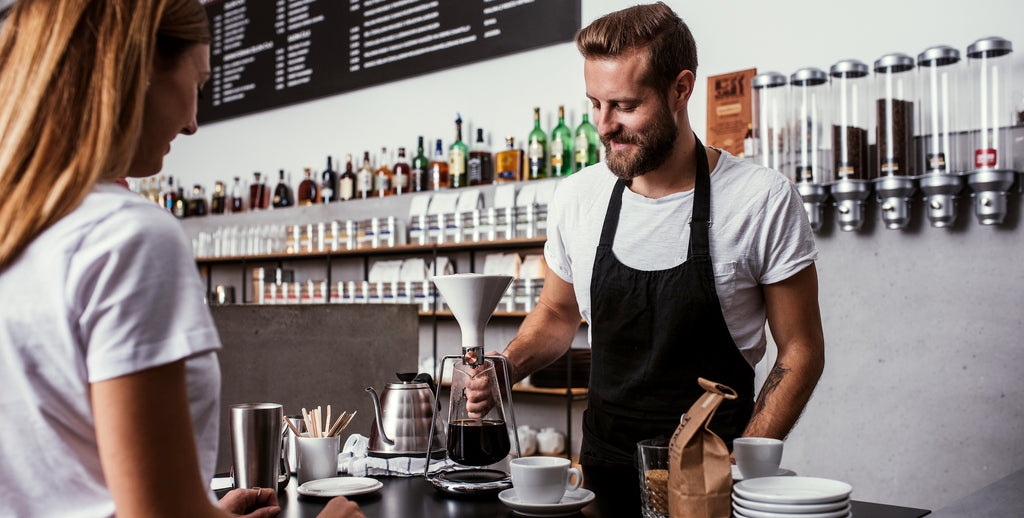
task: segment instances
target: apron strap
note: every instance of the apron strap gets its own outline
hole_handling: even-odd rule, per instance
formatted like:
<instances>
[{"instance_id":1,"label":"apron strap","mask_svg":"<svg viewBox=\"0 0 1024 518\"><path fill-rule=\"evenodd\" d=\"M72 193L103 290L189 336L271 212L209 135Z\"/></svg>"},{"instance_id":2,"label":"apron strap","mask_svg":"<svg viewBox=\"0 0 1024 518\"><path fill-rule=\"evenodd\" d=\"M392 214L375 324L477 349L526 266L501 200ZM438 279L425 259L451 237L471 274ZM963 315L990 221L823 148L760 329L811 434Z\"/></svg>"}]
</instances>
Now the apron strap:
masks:
<instances>
[{"instance_id":1,"label":"apron strap","mask_svg":"<svg viewBox=\"0 0 1024 518\"><path fill-rule=\"evenodd\" d=\"M604 246L610 249L612 247L618 223L625 183L622 179L618 179L615 184L607 210L599 243L599 246Z\"/></svg>"},{"instance_id":2,"label":"apron strap","mask_svg":"<svg viewBox=\"0 0 1024 518\"><path fill-rule=\"evenodd\" d=\"M695 154L696 158L695 183L692 214L690 225L690 240L687 258L689 259L695 256L703 256L710 257L709 233L710 221L710 175L708 158L704 145L694 133L696 144Z\"/></svg>"}]
</instances>

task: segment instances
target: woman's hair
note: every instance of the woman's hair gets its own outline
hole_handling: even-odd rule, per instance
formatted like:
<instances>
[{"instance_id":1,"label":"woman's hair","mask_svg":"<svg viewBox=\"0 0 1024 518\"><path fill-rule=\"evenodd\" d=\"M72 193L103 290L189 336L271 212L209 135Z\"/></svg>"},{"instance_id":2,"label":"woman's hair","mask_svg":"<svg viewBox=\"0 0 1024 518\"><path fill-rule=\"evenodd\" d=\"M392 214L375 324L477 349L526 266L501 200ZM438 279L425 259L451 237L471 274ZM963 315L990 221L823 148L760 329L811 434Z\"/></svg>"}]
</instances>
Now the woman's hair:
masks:
<instances>
[{"instance_id":1,"label":"woman's hair","mask_svg":"<svg viewBox=\"0 0 1024 518\"><path fill-rule=\"evenodd\" d=\"M575 41L579 51L585 59L596 59L613 58L635 50L647 50L648 68L645 78L647 84L659 90L667 89L684 69L696 74L697 64L696 44L688 26L663 2L653 4L639 5L611 13L596 20L576 33Z\"/></svg>"},{"instance_id":2,"label":"woman's hair","mask_svg":"<svg viewBox=\"0 0 1024 518\"><path fill-rule=\"evenodd\" d=\"M81 202L98 179L125 177L135 151L141 130L145 92L156 55L166 64L180 57L190 45L211 41L205 11L196 0L18 0L10 9L0 37L0 272L8 266L38 234L72 211Z\"/></svg>"}]
</instances>

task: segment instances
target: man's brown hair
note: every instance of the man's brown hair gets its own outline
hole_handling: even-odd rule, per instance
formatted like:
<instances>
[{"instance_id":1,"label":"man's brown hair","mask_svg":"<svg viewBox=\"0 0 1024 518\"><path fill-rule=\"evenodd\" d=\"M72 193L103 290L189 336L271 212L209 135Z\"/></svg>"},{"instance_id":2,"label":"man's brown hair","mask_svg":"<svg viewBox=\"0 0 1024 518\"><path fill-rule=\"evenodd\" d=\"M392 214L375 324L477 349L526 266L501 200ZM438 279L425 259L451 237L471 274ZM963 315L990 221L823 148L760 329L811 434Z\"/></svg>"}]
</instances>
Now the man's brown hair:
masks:
<instances>
[{"instance_id":1,"label":"man's brown hair","mask_svg":"<svg viewBox=\"0 0 1024 518\"><path fill-rule=\"evenodd\" d=\"M696 74L697 60L695 41L687 25L678 17L674 11L662 2L653 4L639 5L611 13L596 20L575 34L575 42L584 59L596 59L616 57L636 49L645 49L648 57L647 84L659 90L667 89L682 70L688 70Z\"/></svg>"}]
</instances>

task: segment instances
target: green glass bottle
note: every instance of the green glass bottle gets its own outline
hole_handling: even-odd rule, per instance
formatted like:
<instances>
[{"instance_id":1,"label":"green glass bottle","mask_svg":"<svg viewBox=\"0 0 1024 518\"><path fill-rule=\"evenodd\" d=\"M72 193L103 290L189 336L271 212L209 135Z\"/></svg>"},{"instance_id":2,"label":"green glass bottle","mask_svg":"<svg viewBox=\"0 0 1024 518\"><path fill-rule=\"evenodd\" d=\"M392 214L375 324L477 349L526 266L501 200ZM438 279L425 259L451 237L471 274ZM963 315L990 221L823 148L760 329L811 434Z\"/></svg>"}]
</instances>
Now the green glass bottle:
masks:
<instances>
[{"instance_id":1,"label":"green glass bottle","mask_svg":"<svg viewBox=\"0 0 1024 518\"><path fill-rule=\"evenodd\" d=\"M584 103L584 108L582 112L582 121L576 130L575 134L574 147L573 172L577 172L585 167L595 164L600 160L599 152L600 148L600 141L597 129L593 124L589 122L589 117L587 111L588 107L588 103Z\"/></svg>"},{"instance_id":2,"label":"green glass bottle","mask_svg":"<svg viewBox=\"0 0 1024 518\"><path fill-rule=\"evenodd\" d=\"M451 188L460 188L468 185L467 167L468 151L467 145L462 141L461 136L462 122L461 115L457 114L456 125L456 135L455 142L449 146L449 178Z\"/></svg>"},{"instance_id":3,"label":"green glass bottle","mask_svg":"<svg viewBox=\"0 0 1024 518\"><path fill-rule=\"evenodd\" d=\"M571 131L565 123L564 106L559 105L558 114L558 123L551 133L550 158L550 175L553 177L566 176L572 173L572 152L573 140Z\"/></svg>"},{"instance_id":4,"label":"green glass bottle","mask_svg":"<svg viewBox=\"0 0 1024 518\"><path fill-rule=\"evenodd\" d=\"M528 164L527 170L525 171L527 180L546 178L548 161L547 150L548 150L546 133L541 129L540 123L539 106L534 109L534 127L528 138L527 154Z\"/></svg>"},{"instance_id":5,"label":"green glass bottle","mask_svg":"<svg viewBox=\"0 0 1024 518\"><path fill-rule=\"evenodd\" d=\"M420 192L430 190L430 183L428 175L429 161L424 152L424 136L418 136L417 155L412 159L411 188L412 192Z\"/></svg>"}]
</instances>

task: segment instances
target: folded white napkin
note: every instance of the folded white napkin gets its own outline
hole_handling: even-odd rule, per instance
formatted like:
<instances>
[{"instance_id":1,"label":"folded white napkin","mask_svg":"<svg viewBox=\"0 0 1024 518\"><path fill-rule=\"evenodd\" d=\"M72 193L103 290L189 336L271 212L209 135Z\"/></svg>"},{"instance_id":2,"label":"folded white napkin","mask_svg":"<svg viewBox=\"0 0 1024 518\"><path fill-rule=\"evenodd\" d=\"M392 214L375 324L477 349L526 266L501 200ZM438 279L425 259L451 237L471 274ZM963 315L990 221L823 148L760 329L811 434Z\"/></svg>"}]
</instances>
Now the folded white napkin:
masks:
<instances>
[{"instance_id":1,"label":"folded white napkin","mask_svg":"<svg viewBox=\"0 0 1024 518\"><path fill-rule=\"evenodd\" d=\"M425 457L405 457L383 458L371 457L367 455L368 445L368 438L358 434L353 434L348 437L338 459L338 468L339 472L361 477L372 476L423 476ZM438 460L431 460L429 469L431 473L452 467L454 463L447 458Z\"/></svg>"}]
</instances>

